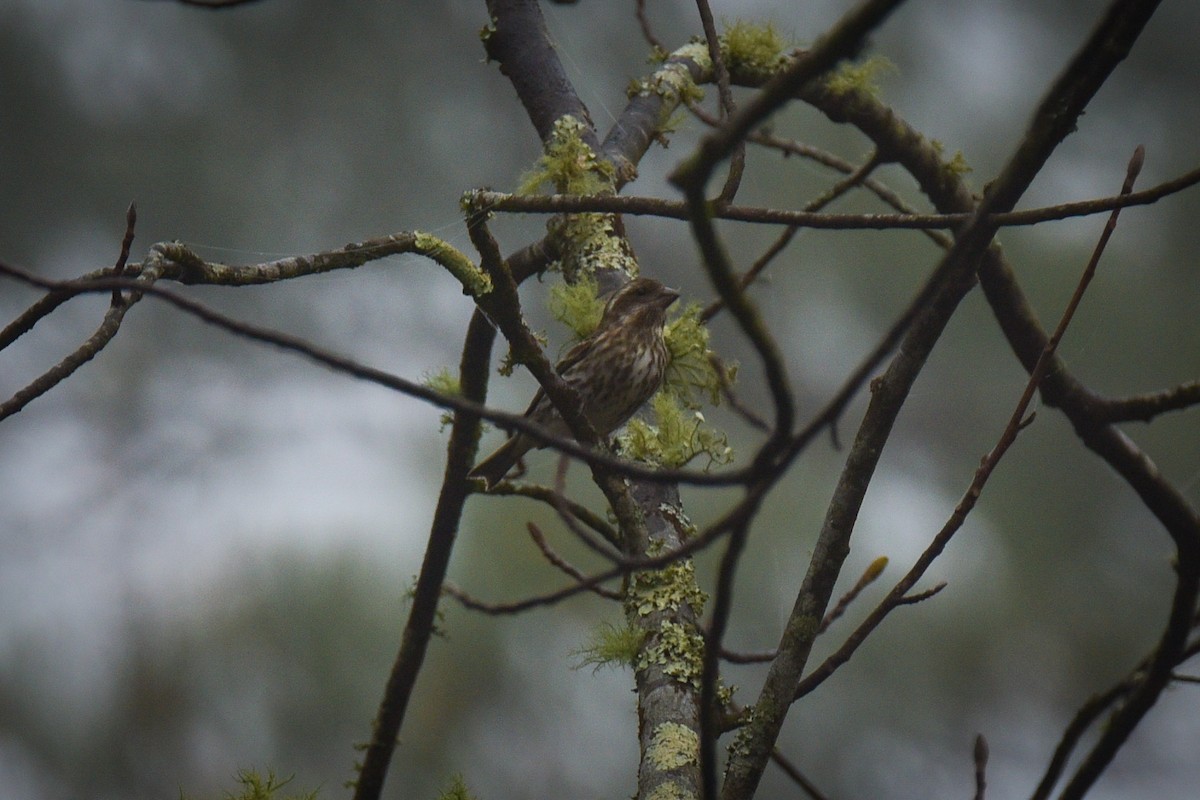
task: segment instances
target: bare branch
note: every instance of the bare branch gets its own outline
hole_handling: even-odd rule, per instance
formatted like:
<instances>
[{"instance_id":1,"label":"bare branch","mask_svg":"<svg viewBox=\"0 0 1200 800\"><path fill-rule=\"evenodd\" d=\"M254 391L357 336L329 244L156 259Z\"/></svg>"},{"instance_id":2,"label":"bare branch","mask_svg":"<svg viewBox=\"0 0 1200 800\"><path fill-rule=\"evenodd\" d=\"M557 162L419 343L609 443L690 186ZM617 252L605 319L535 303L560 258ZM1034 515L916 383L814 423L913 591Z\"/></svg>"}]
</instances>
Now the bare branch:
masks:
<instances>
[{"instance_id":1,"label":"bare branch","mask_svg":"<svg viewBox=\"0 0 1200 800\"><path fill-rule=\"evenodd\" d=\"M989 749L987 739L980 733L975 740L973 750L974 773L975 779L975 789L974 800L984 800L986 788L986 769L989 756Z\"/></svg>"},{"instance_id":2,"label":"bare branch","mask_svg":"<svg viewBox=\"0 0 1200 800\"><path fill-rule=\"evenodd\" d=\"M511 82L542 142L548 142L556 121L565 116L572 116L585 123L584 140L594 150L600 149L590 115L576 93L553 47L538 3L530 0L488 0L487 7L493 26L483 38L488 58L499 63L505 75Z\"/></svg>"},{"instance_id":3,"label":"bare branch","mask_svg":"<svg viewBox=\"0 0 1200 800\"><path fill-rule=\"evenodd\" d=\"M863 165L820 197L805 205L804 212L814 212L826 206L865 180L880 162L876 151ZM800 229L798 226L792 225L786 228L772 245L746 271L740 278L740 286L743 291L755 281L768 264L785 249ZM700 317L701 321L706 323L722 309L724 304L722 298L718 298L703 310Z\"/></svg>"},{"instance_id":4,"label":"bare branch","mask_svg":"<svg viewBox=\"0 0 1200 800\"><path fill-rule=\"evenodd\" d=\"M828 796L822 792L793 763L784 756L779 748L774 748L771 755L771 760L785 772L802 790L813 800L828 800Z\"/></svg>"},{"instance_id":5,"label":"bare branch","mask_svg":"<svg viewBox=\"0 0 1200 800\"><path fill-rule=\"evenodd\" d=\"M997 226L988 219L994 213L1010 211L1061 140L1070 133L1087 103L1130 48L1153 11L1153 3L1119 3L1057 79L1035 113L1028 133L989 188L969 223L957 231L957 239L938 267L937 291L929 304L920 310L885 374L873 383L873 396L844 468L814 549L813 557L780 642L780 655L773 663L741 741L745 751L731 756L726 784L726 797L744 797L752 794L800 681L800 675L811 651L816 621L826 606L845 557L865 492L896 418L928 356L961 299L974 283L976 265L988 248ZM954 192L937 163L930 165L937 185ZM693 229L702 235L704 223L693 218ZM694 193L688 193L695 212L700 212ZM956 199L973 202L960 194Z\"/></svg>"},{"instance_id":6,"label":"bare branch","mask_svg":"<svg viewBox=\"0 0 1200 800\"><path fill-rule=\"evenodd\" d=\"M127 210L126 219L126 228L117 260L111 273L115 277L121 277L125 270L135 233L137 215L135 203L131 202ZM119 290L113 290L110 306L115 307L123 303L122 297Z\"/></svg>"},{"instance_id":7,"label":"bare branch","mask_svg":"<svg viewBox=\"0 0 1200 800\"><path fill-rule=\"evenodd\" d=\"M812 48L764 85L761 91L722 128L705 138L697 152L675 171L671 179L691 196L702 196L703 188L718 163L729 156L748 134L772 113L793 98L802 86L833 67L841 60L856 53L866 36L886 18L904 0L867 0L845 15L838 23L815 42Z\"/></svg>"},{"instance_id":8,"label":"bare branch","mask_svg":"<svg viewBox=\"0 0 1200 800\"><path fill-rule=\"evenodd\" d=\"M640 27L643 37L652 48L663 53L669 52L666 45L655 35L650 25L646 12L646 0L636 0L635 9L635 15Z\"/></svg>"},{"instance_id":9,"label":"bare branch","mask_svg":"<svg viewBox=\"0 0 1200 800\"><path fill-rule=\"evenodd\" d=\"M711 9L707 0L695 0L701 21L718 91L721 119L726 120L734 115L736 108L731 89L729 73L725 65L716 28ZM745 143L742 139L736 143L729 156L730 164L725 184L715 202L716 206L731 203L740 185L745 165Z\"/></svg>"},{"instance_id":10,"label":"bare branch","mask_svg":"<svg viewBox=\"0 0 1200 800\"><path fill-rule=\"evenodd\" d=\"M467 473L474 459L480 432L480 415L461 409L456 411L447 448L447 462L424 556L398 652L384 690L354 788L354 800L376 800L380 797L409 702L436 623L437 608L464 506L472 490ZM482 312L477 309L469 324L463 347L459 373L460 385L464 398L479 406L486 398L495 331Z\"/></svg>"},{"instance_id":11,"label":"bare branch","mask_svg":"<svg viewBox=\"0 0 1200 800\"><path fill-rule=\"evenodd\" d=\"M337 372L382 386L430 403L440 408L475 414L503 428L521 431L535 438L545 447L569 454L591 464L601 465L615 474L659 483L690 483L698 485L735 485L747 480L750 470L735 470L719 474L713 474L688 470L664 470L622 459L602 450L592 449L569 437L557 436L522 415L489 408L460 396L442 394L422 384L411 381L315 346L297 337L227 316L203 304L156 285L141 283L141 279L103 277L84 280L61 281L46 279L0 260L0 273L66 298L80 294L126 290L136 291L159 299L207 323L239 336L271 345L304 356ZM142 275L147 274L143 264Z\"/></svg>"},{"instance_id":12,"label":"bare branch","mask_svg":"<svg viewBox=\"0 0 1200 800\"><path fill-rule=\"evenodd\" d=\"M972 212L875 214L833 213L721 204L708 211L713 218L757 224L786 225L802 228L846 230L907 230L954 229L972 218ZM632 195L515 195L508 193L477 190L478 201L490 210L517 213L613 213L687 220L690 214L687 204L679 201ZM1200 183L1200 168L1152 188L1129 194L1060 204L1021 211L992 212L984 221L999 227L1027 226L1108 212L1118 208L1151 204ZM886 188L876 182L865 184L877 194L884 193L886 202Z\"/></svg>"},{"instance_id":13,"label":"bare branch","mask_svg":"<svg viewBox=\"0 0 1200 800\"><path fill-rule=\"evenodd\" d=\"M619 548L619 535L603 518L584 506L571 500L553 489L536 484L506 480L487 490L488 496L507 496L524 497L546 503L575 521L581 522L593 530L614 547ZM610 560L614 557L613 553L603 548L597 540L581 531L575 530L577 537L594 550Z\"/></svg>"},{"instance_id":14,"label":"bare branch","mask_svg":"<svg viewBox=\"0 0 1200 800\"><path fill-rule=\"evenodd\" d=\"M554 566L567 575L579 581L585 581L585 575L551 548L540 528L532 522L528 522L526 526L531 537L545 558ZM621 600L623 596L620 592L609 590L599 585L591 587L591 591L604 598L612 600Z\"/></svg>"},{"instance_id":15,"label":"bare branch","mask_svg":"<svg viewBox=\"0 0 1200 800\"><path fill-rule=\"evenodd\" d=\"M849 606L867 586L873 583L880 577L888 562L887 557L879 557L874 560L865 570L853 587L842 596L834 607L823 618L819 627L818 633L824 633L837 619L841 617Z\"/></svg>"},{"instance_id":16,"label":"bare branch","mask_svg":"<svg viewBox=\"0 0 1200 800\"><path fill-rule=\"evenodd\" d=\"M894 608L926 599L939 591L941 586L921 595L907 596L909 592L962 526L977 503L984 487L994 471L1025 425L1025 415L1033 396L1054 359L1055 352L1095 272L1096 266L1114 227L1118 211L1114 211L1064 311L1054 334L1047 342L997 443L982 460L970 484L948 520L903 579L895 585L889 594L837 651L800 683L796 693L797 698L811 691L849 659L866 638ZM1141 161L1139 148L1132 161L1123 191L1129 191Z\"/></svg>"},{"instance_id":17,"label":"bare branch","mask_svg":"<svg viewBox=\"0 0 1200 800\"><path fill-rule=\"evenodd\" d=\"M1092 413L1095 421L1109 424L1126 421L1148 421L1161 414L1185 409L1200 405L1200 380L1180 384L1160 392L1116 399L1097 399L1092 402Z\"/></svg>"}]
</instances>

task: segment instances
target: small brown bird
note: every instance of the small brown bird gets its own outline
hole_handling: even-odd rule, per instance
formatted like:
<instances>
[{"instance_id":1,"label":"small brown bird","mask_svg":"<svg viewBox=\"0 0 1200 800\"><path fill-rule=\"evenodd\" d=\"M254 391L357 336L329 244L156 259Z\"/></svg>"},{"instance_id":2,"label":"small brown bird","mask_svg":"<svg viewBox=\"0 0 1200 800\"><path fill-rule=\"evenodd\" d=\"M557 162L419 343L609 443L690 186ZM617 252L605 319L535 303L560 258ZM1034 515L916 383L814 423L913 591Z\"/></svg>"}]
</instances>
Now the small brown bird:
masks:
<instances>
[{"instance_id":1,"label":"small brown bird","mask_svg":"<svg viewBox=\"0 0 1200 800\"><path fill-rule=\"evenodd\" d=\"M582 395L584 414L601 437L607 436L622 425L662 386L669 357L663 334L667 308L680 296L677 292L652 279L638 277L617 290L608 301L597 329L570 349L555 367L559 375ZM474 467L468 475L484 479L489 487L500 481L529 450L540 446L534 439L517 432L493 453ZM559 435L570 435L568 427L540 388L523 415Z\"/></svg>"}]
</instances>

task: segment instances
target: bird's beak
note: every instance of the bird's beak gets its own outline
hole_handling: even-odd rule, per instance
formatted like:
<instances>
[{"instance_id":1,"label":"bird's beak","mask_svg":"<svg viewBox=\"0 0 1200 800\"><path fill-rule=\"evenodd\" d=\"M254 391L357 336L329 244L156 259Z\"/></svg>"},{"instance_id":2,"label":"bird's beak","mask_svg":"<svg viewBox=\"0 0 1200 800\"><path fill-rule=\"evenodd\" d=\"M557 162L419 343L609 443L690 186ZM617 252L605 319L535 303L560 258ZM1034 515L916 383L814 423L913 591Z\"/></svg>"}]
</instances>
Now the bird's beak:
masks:
<instances>
[{"instance_id":1,"label":"bird's beak","mask_svg":"<svg viewBox=\"0 0 1200 800\"><path fill-rule=\"evenodd\" d=\"M679 292L669 287L663 286L659 293L659 303L664 310L671 306L680 296Z\"/></svg>"}]
</instances>

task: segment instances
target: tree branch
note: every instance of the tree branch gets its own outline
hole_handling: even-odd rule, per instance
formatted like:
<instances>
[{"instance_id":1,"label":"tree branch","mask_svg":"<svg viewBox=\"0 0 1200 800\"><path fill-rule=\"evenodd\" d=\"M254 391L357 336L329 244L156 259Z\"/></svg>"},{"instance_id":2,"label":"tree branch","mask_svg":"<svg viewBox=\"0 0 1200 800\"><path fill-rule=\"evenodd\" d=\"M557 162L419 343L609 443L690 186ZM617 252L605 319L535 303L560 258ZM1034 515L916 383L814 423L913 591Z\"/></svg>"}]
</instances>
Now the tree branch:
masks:
<instances>
[{"instance_id":1,"label":"tree branch","mask_svg":"<svg viewBox=\"0 0 1200 800\"><path fill-rule=\"evenodd\" d=\"M1094 93L1129 50L1153 10L1154 3L1118 3L1057 80L1037 110L1027 134L974 211L972 221L958 231L956 242L937 267L937 293L918 315L884 375L874 383L874 394L847 460L814 549L814 554L781 640L779 656L773 661L750 723L739 733L740 746L730 760L724 796L731 799L751 796L795 693L801 672L809 656L816 627L849 549L849 540L867 487L908 392L959 301L974 283L974 268L989 246L997 226L988 219L991 214L1010 210L1059 142L1074 128L1077 119ZM946 175L939 182L946 187Z\"/></svg>"}]
</instances>

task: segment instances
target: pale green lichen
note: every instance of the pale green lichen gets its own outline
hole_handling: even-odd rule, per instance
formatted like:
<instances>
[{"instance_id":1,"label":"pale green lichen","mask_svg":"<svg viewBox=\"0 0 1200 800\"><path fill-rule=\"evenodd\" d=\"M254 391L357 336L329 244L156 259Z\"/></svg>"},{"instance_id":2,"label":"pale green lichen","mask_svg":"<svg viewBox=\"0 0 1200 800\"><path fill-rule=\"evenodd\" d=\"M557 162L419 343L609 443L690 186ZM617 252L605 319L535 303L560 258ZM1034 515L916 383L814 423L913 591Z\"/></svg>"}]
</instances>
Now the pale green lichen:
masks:
<instances>
[{"instance_id":1,"label":"pale green lichen","mask_svg":"<svg viewBox=\"0 0 1200 800\"><path fill-rule=\"evenodd\" d=\"M732 463L733 451L725 434L707 425L700 410L685 410L674 395L668 392L660 392L651 401L653 423L638 418L632 419L619 439L623 453L634 459L669 468L680 468L701 455L708 456L708 465Z\"/></svg>"},{"instance_id":2,"label":"pale green lichen","mask_svg":"<svg viewBox=\"0 0 1200 800\"><path fill-rule=\"evenodd\" d=\"M422 383L442 395L451 396L461 396L461 384L458 376L448 368L444 367L437 370L424 373ZM442 430L453 422L453 413L445 410L440 417L441 426Z\"/></svg>"},{"instance_id":3,"label":"pale green lichen","mask_svg":"<svg viewBox=\"0 0 1200 800\"><path fill-rule=\"evenodd\" d=\"M610 193L613 189L614 169L611 163L598 158L593 150L584 140L586 124L574 116L566 115L555 121L551 134L535 167L523 175L516 193L526 195L535 193L545 184L551 184L556 192L582 195Z\"/></svg>"},{"instance_id":4,"label":"pale green lichen","mask_svg":"<svg viewBox=\"0 0 1200 800\"><path fill-rule=\"evenodd\" d=\"M497 21L495 17L491 17L487 23L479 30L479 40L485 45L485 49L492 37L497 31Z\"/></svg>"},{"instance_id":5,"label":"pale green lichen","mask_svg":"<svg viewBox=\"0 0 1200 800\"><path fill-rule=\"evenodd\" d=\"M645 754L648 762L659 771L667 771L680 768L690 764L697 764L699 759L699 739L695 731L677 722L663 722L655 727Z\"/></svg>"},{"instance_id":6,"label":"pale green lichen","mask_svg":"<svg viewBox=\"0 0 1200 800\"><path fill-rule=\"evenodd\" d=\"M699 408L701 396L707 396L708 401L715 405L720 403L720 392L723 385L731 384L736 378L736 365L724 366L724 376L718 370L709 347L709 332L701 319L701 309L698 303L689 303L679 316L666 325L664 335L671 356L665 383L668 390L674 394L684 406L691 408Z\"/></svg>"},{"instance_id":7,"label":"pale green lichen","mask_svg":"<svg viewBox=\"0 0 1200 800\"><path fill-rule=\"evenodd\" d=\"M414 232L413 245L415 251L433 260L447 269L463 287L465 293L474 297L485 295L493 289L490 277L476 266L469 258L446 242L432 235L418 231Z\"/></svg>"},{"instance_id":8,"label":"pale green lichen","mask_svg":"<svg viewBox=\"0 0 1200 800\"><path fill-rule=\"evenodd\" d=\"M681 103L702 101L704 94L703 90L696 85L687 66L678 62L670 62L663 65L648 77L640 80L632 80L626 91L627 97L648 96L652 94L660 95L671 106Z\"/></svg>"},{"instance_id":9,"label":"pale green lichen","mask_svg":"<svg viewBox=\"0 0 1200 800\"><path fill-rule=\"evenodd\" d=\"M832 94L841 96L853 92L860 92L877 100L880 95L880 89L876 81L882 74L896 71L895 65L885 57L876 56L859 63L847 62L836 68L826 80L825 86Z\"/></svg>"},{"instance_id":10,"label":"pale green lichen","mask_svg":"<svg viewBox=\"0 0 1200 800\"><path fill-rule=\"evenodd\" d=\"M653 668L682 685L699 688L703 664L704 638L696 626L682 624L673 620L686 606L695 617L701 616L707 597L696 582L694 565L690 558L673 562L658 570L635 573L630 579L625 602L627 616L650 626L646 640L635 661L635 670L641 672ZM652 546L646 554L652 556L662 550L661 542L659 547Z\"/></svg>"},{"instance_id":11,"label":"pale green lichen","mask_svg":"<svg viewBox=\"0 0 1200 800\"><path fill-rule=\"evenodd\" d=\"M659 569L635 573L631 579L627 599L631 611L642 617L656 611L677 610L684 604L688 604L695 615L701 615L708 596L697 586L694 563L689 559L683 559L671 563ZM648 553L651 557L657 553Z\"/></svg>"},{"instance_id":12,"label":"pale green lichen","mask_svg":"<svg viewBox=\"0 0 1200 800\"><path fill-rule=\"evenodd\" d=\"M697 629L664 619L655 634L648 638L652 643L640 651L635 663L635 670L640 672L656 666L662 674L680 684L699 690L703 665L704 638Z\"/></svg>"},{"instance_id":13,"label":"pale green lichen","mask_svg":"<svg viewBox=\"0 0 1200 800\"><path fill-rule=\"evenodd\" d=\"M285 796L280 794L281 790L291 782L293 777L280 779L270 770L265 777L253 770L240 770L235 781L242 787L238 793L226 792L224 797L228 800L314 800L317 796L317 790L304 793L292 793ZM181 790L180 795L181 800L187 800Z\"/></svg>"},{"instance_id":14,"label":"pale green lichen","mask_svg":"<svg viewBox=\"0 0 1200 800\"><path fill-rule=\"evenodd\" d=\"M942 168L949 177L956 179L972 171L961 150L957 151L947 160L944 156L946 150L944 143L937 139L933 139L928 143L937 154L942 164Z\"/></svg>"},{"instance_id":15,"label":"pale green lichen","mask_svg":"<svg viewBox=\"0 0 1200 800\"><path fill-rule=\"evenodd\" d=\"M570 283L605 270L619 271L632 278L638 276L638 267L628 242L616 229L615 218L612 214L590 213L581 213L555 217L547 225L549 234L558 240L562 256L550 265L551 269L559 270Z\"/></svg>"},{"instance_id":16,"label":"pale green lichen","mask_svg":"<svg viewBox=\"0 0 1200 800\"><path fill-rule=\"evenodd\" d=\"M685 541L693 537L698 530L694 522L692 522L678 505L663 502L658 507L658 512L672 524L681 540Z\"/></svg>"},{"instance_id":17,"label":"pale green lichen","mask_svg":"<svg viewBox=\"0 0 1200 800\"><path fill-rule=\"evenodd\" d=\"M690 60L699 66L702 70L707 71L712 70L712 61L708 46L704 41L697 39L676 49L671 56Z\"/></svg>"},{"instance_id":18,"label":"pale green lichen","mask_svg":"<svg viewBox=\"0 0 1200 800\"><path fill-rule=\"evenodd\" d=\"M654 787L647 796L646 800L694 800L695 796L687 787L673 780L666 780Z\"/></svg>"},{"instance_id":19,"label":"pale green lichen","mask_svg":"<svg viewBox=\"0 0 1200 800\"><path fill-rule=\"evenodd\" d=\"M752 715L752 710L750 714L746 715L747 719L747 723L738 732L735 736L733 741L729 746L727 752L730 762L737 758L747 758L750 754L750 745L753 739L753 735L750 731L749 719Z\"/></svg>"},{"instance_id":20,"label":"pale green lichen","mask_svg":"<svg viewBox=\"0 0 1200 800\"><path fill-rule=\"evenodd\" d=\"M499 374L506 377L511 376L517 367L522 363L511 346L506 351L497 369ZM548 336L542 331L533 331L532 334L535 340L544 352L549 341Z\"/></svg>"},{"instance_id":21,"label":"pale green lichen","mask_svg":"<svg viewBox=\"0 0 1200 800\"><path fill-rule=\"evenodd\" d=\"M664 334L671 357L663 390L652 400L652 420L632 419L621 441L625 453L635 458L665 467L681 467L702 454L708 457L709 465L730 463L734 456L724 433L708 425L699 410L703 400L719 405L721 385L732 383L736 376L736 367L719 365L708 346L709 331L700 319L701 310L698 304L689 304L680 316L666 325Z\"/></svg>"},{"instance_id":22,"label":"pale green lichen","mask_svg":"<svg viewBox=\"0 0 1200 800\"><path fill-rule=\"evenodd\" d=\"M943 162L943 169L952 176L957 177L961 177L971 172L972 168L967 161L960 149L947 161Z\"/></svg>"},{"instance_id":23,"label":"pale green lichen","mask_svg":"<svg viewBox=\"0 0 1200 800\"><path fill-rule=\"evenodd\" d=\"M470 793L461 774L455 774L452 778L449 786L438 795L438 800L476 800L476 796Z\"/></svg>"},{"instance_id":24,"label":"pale green lichen","mask_svg":"<svg viewBox=\"0 0 1200 800\"><path fill-rule=\"evenodd\" d=\"M732 706L734 696L739 687L735 684L725 685L722 681L718 681L718 685L716 689L716 696L718 707L727 710Z\"/></svg>"},{"instance_id":25,"label":"pale green lichen","mask_svg":"<svg viewBox=\"0 0 1200 800\"><path fill-rule=\"evenodd\" d=\"M592 633L587 644L572 655L582 658L576 668L580 669L586 666L594 666L594 671L604 666L633 666L645 639L646 631L625 624L619 625L606 623Z\"/></svg>"},{"instance_id":26,"label":"pale green lichen","mask_svg":"<svg viewBox=\"0 0 1200 800\"><path fill-rule=\"evenodd\" d=\"M591 334L596 328L601 320L605 304L597 295L598 289L596 281L589 276L583 276L573 283L561 282L551 288L548 302L549 308L554 317L571 329L575 336L581 339Z\"/></svg>"},{"instance_id":27,"label":"pale green lichen","mask_svg":"<svg viewBox=\"0 0 1200 800\"><path fill-rule=\"evenodd\" d=\"M732 72L742 72L759 75L769 75L775 72L786 63L787 58L784 52L786 45L782 37L772 24L758 25L742 21L737 21L728 26L720 38L722 56L728 69Z\"/></svg>"}]
</instances>

